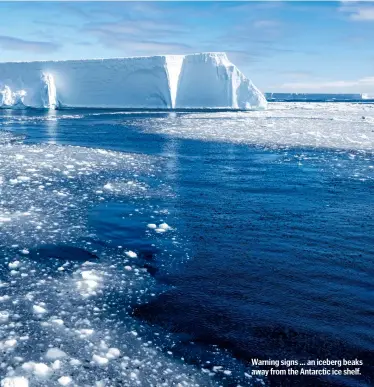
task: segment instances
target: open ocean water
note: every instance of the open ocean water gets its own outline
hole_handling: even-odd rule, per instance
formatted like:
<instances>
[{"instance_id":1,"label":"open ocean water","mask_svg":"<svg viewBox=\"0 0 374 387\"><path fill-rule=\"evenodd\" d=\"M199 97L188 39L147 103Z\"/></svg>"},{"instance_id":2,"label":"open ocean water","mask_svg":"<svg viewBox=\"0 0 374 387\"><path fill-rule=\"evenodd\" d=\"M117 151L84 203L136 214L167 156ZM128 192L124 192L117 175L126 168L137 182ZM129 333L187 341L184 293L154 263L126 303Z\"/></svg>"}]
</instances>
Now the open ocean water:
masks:
<instances>
[{"instance_id":1,"label":"open ocean water","mask_svg":"<svg viewBox=\"0 0 374 387\"><path fill-rule=\"evenodd\" d=\"M80 109L60 111L0 110L0 378L5 386L49 386L126 386L374 386L374 104L349 103L272 103L266 112L133 112ZM310 359L356 359L363 362L358 376L258 376L252 363L254 358L296 360L303 364Z\"/></svg>"}]
</instances>

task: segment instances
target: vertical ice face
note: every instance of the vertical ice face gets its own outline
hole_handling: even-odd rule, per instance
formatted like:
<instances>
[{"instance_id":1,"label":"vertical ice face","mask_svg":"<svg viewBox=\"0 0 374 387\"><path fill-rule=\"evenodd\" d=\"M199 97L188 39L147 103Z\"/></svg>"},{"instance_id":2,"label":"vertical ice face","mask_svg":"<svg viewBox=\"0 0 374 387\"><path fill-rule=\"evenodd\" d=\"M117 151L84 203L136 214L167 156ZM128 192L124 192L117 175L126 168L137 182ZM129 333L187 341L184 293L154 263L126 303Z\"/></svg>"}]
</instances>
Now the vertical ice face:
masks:
<instances>
[{"instance_id":1,"label":"vertical ice face","mask_svg":"<svg viewBox=\"0 0 374 387\"><path fill-rule=\"evenodd\" d=\"M246 110L255 108L258 109L267 109L267 101L265 97L257 87L238 70L236 66L233 66L232 71L232 85L233 89L232 94L232 106L242 110Z\"/></svg>"},{"instance_id":2,"label":"vertical ice face","mask_svg":"<svg viewBox=\"0 0 374 387\"><path fill-rule=\"evenodd\" d=\"M176 108L216 108L241 109L266 108L267 103L264 96L228 59L225 53L204 53L185 56L182 68L180 75L176 103Z\"/></svg>"},{"instance_id":3,"label":"vertical ice face","mask_svg":"<svg viewBox=\"0 0 374 387\"><path fill-rule=\"evenodd\" d=\"M21 107L23 106L24 99L26 95L26 93L24 90L20 90L15 92L12 92L11 88L9 86L5 85L2 90L0 90L1 101L0 106L4 108Z\"/></svg>"},{"instance_id":4,"label":"vertical ice face","mask_svg":"<svg viewBox=\"0 0 374 387\"><path fill-rule=\"evenodd\" d=\"M53 75L48 73L43 73L41 77L42 85L41 96L44 109L45 108L51 109L55 109L58 107L57 96L56 88Z\"/></svg>"},{"instance_id":5,"label":"vertical ice face","mask_svg":"<svg viewBox=\"0 0 374 387\"><path fill-rule=\"evenodd\" d=\"M204 53L185 56L180 75L176 104L176 108L196 108L227 107L231 106L231 83L229 79L229 71L227 67L229 63L225 54L215 53Z\"/></svg>"},{"instance_id":6,"label":"vertical ice face","mask_svg":"<svg viewBox=\"0 0 374 387\"><path fill-rule=\"evenodd\" d=\"M170 93L171 103L171 108L176 108L176 102L178 87L179 79L183 63L185 56L181 55L166 55L166 68L168 76Z\"/></svg>"},{"instance_id":7,"label":"vertical ice face","mask_svg":"<svg viewBox=\"0 0 374 387\"><path fill-rule=\"evenodd\" d=\"M12 92L9 86L5 85L3 89L0 92L2 96L1 101L1 106L5 107L9 107L13 105L13 101Z\"/></svg>"}]
</instances>

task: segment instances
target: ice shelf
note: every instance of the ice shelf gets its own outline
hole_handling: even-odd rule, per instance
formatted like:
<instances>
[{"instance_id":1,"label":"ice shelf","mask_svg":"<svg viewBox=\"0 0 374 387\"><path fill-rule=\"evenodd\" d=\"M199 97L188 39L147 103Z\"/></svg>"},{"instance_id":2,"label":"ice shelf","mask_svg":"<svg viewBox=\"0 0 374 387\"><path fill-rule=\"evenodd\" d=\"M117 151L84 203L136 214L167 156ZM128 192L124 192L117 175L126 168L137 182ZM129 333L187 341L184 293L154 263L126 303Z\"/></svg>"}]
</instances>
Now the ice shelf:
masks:
<instances>
[{"instance_id":1,"label":"ice shelf","mask_svg":"<svg viewBox=\"0 0 374 387\"><path fill-rule=\"evenodd\" d=\"M0 107L7 108L33 107L38 108L104 108L189 109L263 109L267 107L266 97L229 60L225 53L200 53L189 55L171 55L106 59L52 61L18 62L0 63Z\"/></svg>"}]
</instances>

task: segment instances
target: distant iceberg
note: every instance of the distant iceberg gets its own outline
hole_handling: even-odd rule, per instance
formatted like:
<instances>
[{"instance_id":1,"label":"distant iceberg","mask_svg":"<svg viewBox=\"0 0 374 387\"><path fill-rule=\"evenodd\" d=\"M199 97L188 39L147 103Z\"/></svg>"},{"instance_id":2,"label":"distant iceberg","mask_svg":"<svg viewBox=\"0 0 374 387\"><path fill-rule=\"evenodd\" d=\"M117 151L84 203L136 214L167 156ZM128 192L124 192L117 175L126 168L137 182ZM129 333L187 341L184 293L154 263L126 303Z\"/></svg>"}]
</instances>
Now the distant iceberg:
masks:
<instances>
[{"instance_id":1,"label":"distant iceberg","mask_svg":"<svg viewBox=\"0 0 374 387\"><path fill-rule=\"evenodd\" d=\"M364 100L373 100L374 98L374 94L362 93L361 95L361 99Z\"/></svg>"},{"instance_id":2,"label":"distant iceberg","mask_svg":"<svg viewBox=\"0 0 374 387\"><path fill-rule=\"evenodd\" d=\"M267 102L263 94L228 59L225 53L202 53L189 55L173 55L108 59L22 62L0 63L0 107L10 107L22 105L27 107L44 108L99 108L194 109L234 109L245 110L266 108Z\"/></svg>"},{"instance_id":3,"label":"distant iceberg","mask_svg":"<svg viewBox=\"0 0 374 387\"><path fill-rule=\"evenodd\" d=\"M359 101L363 98L361 94L357 94L329 93L265 93L266 98L270 102L350 102Z\"/></svg>"}]
</instances>

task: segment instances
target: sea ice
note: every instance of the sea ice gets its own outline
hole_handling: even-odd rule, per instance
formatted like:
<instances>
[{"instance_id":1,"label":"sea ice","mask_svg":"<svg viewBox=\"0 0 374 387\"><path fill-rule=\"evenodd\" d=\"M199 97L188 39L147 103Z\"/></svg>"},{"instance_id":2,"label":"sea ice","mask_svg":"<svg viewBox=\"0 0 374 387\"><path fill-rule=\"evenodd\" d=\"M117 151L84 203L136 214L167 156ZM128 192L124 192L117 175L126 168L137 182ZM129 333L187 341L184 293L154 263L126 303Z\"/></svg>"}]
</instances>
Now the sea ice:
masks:
<instances>
[{"instance_id":1,"label":"sea ice","mask_svg":"<svg viewBox=\"0 0 374 387\"><path fill-rule=\"evenodd\" d=\"M37 376L42 377L40 378L45 378L49 377L52 372L52 371L46 364L42 363L35 363L33 369L33 373Z\"/></svg>"},{"instance_id":2,"label":"sea ice","mask_svg":"<svg viewBox=\"0 0 374 387\"><path fill-rule=\"evenodd\" d=\"M10 314L8 311L0 311L0 323L4 323L8 321Z\"/></svg>"},{"instance_id":3,"label":"sea ice","mask_svg":"<svg viewBox=\"0 0 374 387\"><path fill-rule=\"evenodd\" d=\"M121 354L119 349L117 348L109 348L108 353L107 351L106 357L109 359L115 359L121 356L119 355Z\"/></svg>"},{"instance_id":4,"label":"sea ice","mask_svg":"<svg viewBox=\"0 0 374 387\"><path fill-rule=\"evenodd\" d=\"M27 387L29 386L28 379L27 379L24 377L7 377L1 380L1 387Z\"/></svg>"},{"instance_id":5,"label":"sea ice","mask_svg":"<svg viewBox=\"0 0 374 387\"><path fill-rule=\"evenodd\" d=\"M35 314L40 315L47 313L47 310L43 307L39 305L33 305L33 310Z\"/></svg>"},{"instance_id":6,"label":"sea ice","mask_svg":"<svg viewBox=\"0 0 374 387\"><path fill-rule=\"evenodd\" d=\"M63 351L58 348L50 348L47 352L45 356L48 360L55 360L60 359L68 356L67 355L64 351Z\"/></svg>"},{"instance_id":7,"label":"sea ice","mask_svg":"<svg viewBox=\"0 0 374 387\"><path fill-rule=\"evenodd\" d=\"M171 137L209 141L245 144L269 147L304 147L337 149L374 150L374 104L338 103L270 103L267 110L246 112L196 113L182 114L184 115L155 116L150 119L136 119L136 128L146 132L157 133ZM216 125L219 118L221 125Z\"/></svg>"},{"instance_id":8,"label":"sea ice","mask_svg":"<svg viewBox=\"0 0 374 387\"><path fill-rule=\"evenodd\" d=\"M8 266L10 269L15 269L19 267L20 265L20 261L16 261L9 263Z\"/></svg>"},{"instance_id":9,"label":"sea ice","mask_svg":"<svg viewBox=\"0 0 374 387\"><path fill-rule=\"evenodd\" d=\"M168 230L172 229L171 228L168 224L164 223L158 225L159 229Z\"/></svg>"},{"instance_id":10,"label":"sea ice","mask_svg":"<svg viewBox=\"0 0 374 387\"><path fill-rule=\"evenodd\" d=\"M94 354L92 358L92 361L101 366L103 366L107 365L109 361L108 358L99 356L100 355Z\"/></svg>"},{"instance_id":11,"label":"sea ice","mask_svg":"<svg viewBox=\"0 0 374 387\"><path fill-rule=\"evenodd\" d=\"M71 377L67 376L63 376L58 379L59 384L63 386L67 386L71 384L73 381Z\"/></svg>"},{"instance_id":12,"label":"sea ice","mask_svg":"<svg viewBox=\"0 0 374 387\"><path fill-rule=\"evenodd\" d=\"M153 157L139 154L127 154L105 150L47 144L39 145L25 145L13 142L15 138L0 131L0 175L4 182L1 187L0 217L10 218L9 222L1 222L0 244L6 247L1 250L5 269L0 284L1 296L0 327L1 347L1 376L3 385L15 387L36 386L56 386L71 379L70 385L105 386L116 384L126 387L160 385L216 386L220 385L197 368L165 353L155 338L165 340L170 347L175 343L171 337L163 337L153 326L151 330L128 313L127 306L136 303L142 303L154 296L155 279L140 267L137 259L131 261L132 265L124 269L124 248L97 246L96 237L87 221L87 213L101 203L111 201L116 194L116 201L134 206L133 213L150 218L155 208L147 202L151 191L140 181L153 179L152 186L163 167L163 161ZM82 251L97 253L100 259L88 261L41 257L35 247L45 244L78 246ZM109 180L115 190L102 189ZM163 190L155 189L152 194L158 193L163 197ZM18 176L31 177L22 181L18 182ZM9 179L17 179L18 184L9 184ZM19 120L27 120L29 115L25 114ZM103 191L99 196L97 190Z\"/></svg>"},{"instance_id":13,"label":"sea ice","mask_svg":"<svg viewBox=\"0 0 374 387\"><path fill-rule=\"evenodd\" d=\"M137 254L135 252L131 251L127 251L126 253L125 251L126 256L128 256L130 258L137 258Z\"/></svg>"}]
</instances>

